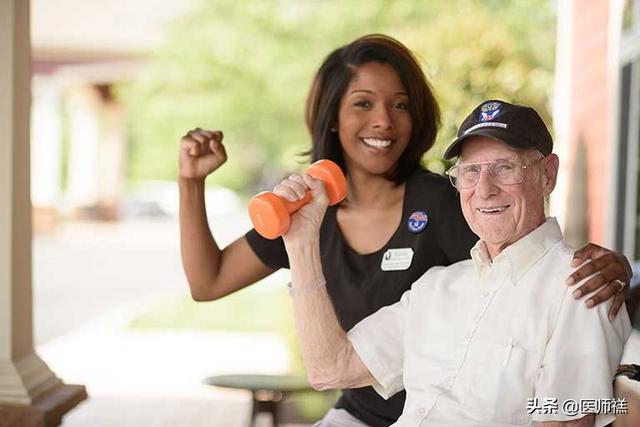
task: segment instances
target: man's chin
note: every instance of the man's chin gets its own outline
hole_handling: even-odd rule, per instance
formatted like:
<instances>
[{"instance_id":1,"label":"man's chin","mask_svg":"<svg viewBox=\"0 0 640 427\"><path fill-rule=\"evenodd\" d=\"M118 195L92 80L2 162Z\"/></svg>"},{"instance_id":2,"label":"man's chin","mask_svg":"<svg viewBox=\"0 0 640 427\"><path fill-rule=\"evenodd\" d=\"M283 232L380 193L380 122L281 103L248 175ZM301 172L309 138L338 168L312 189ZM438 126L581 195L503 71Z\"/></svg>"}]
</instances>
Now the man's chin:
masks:
<instances>
[{"instance_id":1,"label":"man's chin","mask_svg":"<svg viewBox=\"0 0 640 427\"><path fill-rule=\"evenodd\" d=\"M484 222L476 227L471 228L481 239L487 243L498 244L508 241L509 239L514 233L508 232L510 229L509 224L502 222Z\"/></svg>"},{"instance_id":2,"label":"man's chin","mask_svg":"<svg viewBox=\"0 0 640 427\"><path fill-rule=\"evenodd\" d=\"M484 241L488 245L495 247L503 248L507 246L512 242L511 235L507 235L504 233L504 229L500 230L496 230L493 232L484 233L484 236L479 234L480 240Z\"/></svg>"}]
</instances>

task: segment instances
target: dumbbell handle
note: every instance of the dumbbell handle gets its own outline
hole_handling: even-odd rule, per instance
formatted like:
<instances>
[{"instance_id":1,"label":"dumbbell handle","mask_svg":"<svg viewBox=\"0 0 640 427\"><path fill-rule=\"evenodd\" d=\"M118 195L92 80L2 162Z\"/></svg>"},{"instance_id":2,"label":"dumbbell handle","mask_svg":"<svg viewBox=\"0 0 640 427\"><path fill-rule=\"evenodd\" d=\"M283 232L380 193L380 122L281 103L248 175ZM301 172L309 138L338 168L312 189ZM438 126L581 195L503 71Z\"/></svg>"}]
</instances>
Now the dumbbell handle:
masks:
<instances>
[{"instance_id":1,"label":"dumbbell handle","mask_svg":"<svg viewBox=\"0 0 640 427\"><path fill-rule=\"evenodd\" d=\"M307 189L303 198L292 202L287 199L272 192L266 191L260 193L253 197L257 199L267 197L271 198L273 197L278 198L280 202L289 214L295 213L296 212L312 200L311 192Z\"/></svg>"},{"instance_id":2,"label":"dumbbell handle","mask_svg":"<svg viewBox=\"0 0 640 427\"><path fill-rule=\"evenodd\" d=\"M312 200L312 196L310 191L306 190L303 198L294 202L291 202L287 199L281 197L283 203L288 213L291 214L296 212Z\"/></svg>"}]
</instances>

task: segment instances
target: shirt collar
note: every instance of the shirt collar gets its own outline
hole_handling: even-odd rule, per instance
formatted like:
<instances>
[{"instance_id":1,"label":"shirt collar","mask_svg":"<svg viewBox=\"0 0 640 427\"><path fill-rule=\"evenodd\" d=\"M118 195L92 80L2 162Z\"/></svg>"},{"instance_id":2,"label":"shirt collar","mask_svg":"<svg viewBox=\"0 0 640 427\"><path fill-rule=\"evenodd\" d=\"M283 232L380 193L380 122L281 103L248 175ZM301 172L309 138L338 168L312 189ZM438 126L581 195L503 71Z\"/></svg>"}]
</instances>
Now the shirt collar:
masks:
<instances>
[{"instance_id":1,"label":"shirt collar","mask_svg":"<svg viewBox=\"0 0 640 427\"><path fill-rule=\"evenodd\" d=\"M492 261L489 255L485 242L479 240L470 251L471 257L477 273L479 276L483 270L491 268L493 264L502 263L507 263L510 267L510 273L513 285L516 285L521 277L553 246L559 241L563 239L563 236L557 220L553 217L549 217L546 221L537 228L522 238L507 247Z\"/></svg>"}]
</instances>

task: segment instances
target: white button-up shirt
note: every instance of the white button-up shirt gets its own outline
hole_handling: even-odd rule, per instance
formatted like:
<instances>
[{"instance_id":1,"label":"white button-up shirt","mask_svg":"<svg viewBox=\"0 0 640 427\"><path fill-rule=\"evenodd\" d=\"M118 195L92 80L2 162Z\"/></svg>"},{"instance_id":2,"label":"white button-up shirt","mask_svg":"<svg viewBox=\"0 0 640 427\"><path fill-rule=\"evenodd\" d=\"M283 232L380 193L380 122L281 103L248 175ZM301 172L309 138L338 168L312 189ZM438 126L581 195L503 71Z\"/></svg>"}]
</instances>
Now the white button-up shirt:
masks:
<instances>
[{"instance_id":1,"label":"white button-up shirt","mask_svg":"<svg viewBox=\"0 0 640 427\"><path fill-rule=\"evenodd\" d=\"M612 379L621 357L623 346L631 331L629 319L624 306L612 323L607 318L611 300L588 310L583 300L575 300L570 293L576 288L566 286L565 281L570 274L573 251L564 241L556 219L550 218L534 231L503 250L492 262L483 242L478 242L471 251L471 259L446 267L434 267L424 274L396 304L383 308L356 325L348 334L355 349L378 383L373 387L386 399L404 388L407 396L403 414L394 426L483 426L532 425L534 421L568 420L580 418L585 414L562 413L564 402L569 400L613 398ZM557 413L543 414L544 410L532 411L532 399L537 399L540 406L547 399L557 399ZM613 420L613 414L598 414L595 425L605 425ZM548 412L555 412L551 403Z\"/></svg>"}]
</instances>

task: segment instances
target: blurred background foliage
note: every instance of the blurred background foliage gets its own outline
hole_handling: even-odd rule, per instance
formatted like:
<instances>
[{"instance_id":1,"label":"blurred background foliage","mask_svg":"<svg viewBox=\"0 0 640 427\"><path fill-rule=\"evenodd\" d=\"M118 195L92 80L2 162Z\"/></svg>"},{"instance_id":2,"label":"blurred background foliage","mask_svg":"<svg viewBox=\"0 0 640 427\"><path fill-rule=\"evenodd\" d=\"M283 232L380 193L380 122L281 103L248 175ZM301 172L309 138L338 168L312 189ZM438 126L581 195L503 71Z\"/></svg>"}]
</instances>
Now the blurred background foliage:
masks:
<instances>
[{"instance_id":1,"label":"blurred background foliage","mask_svg":"<svg viewBox=\"0 0 640 427\"><path fill-rule=\"evenodd\" d=\"M118 96L128 110L130 136L127 176L134 182L149 179L175 179L177 172L177 144L180 137L194 127L224 130L229 162L208 179L208 183L226 186L245 195L268 188L292 171L303 167L307 159L297 155L311 144L304 123L304 104L315 70L332 50L365 34L377 32L397 38L414 52L435 89L443 111L443 123L436 146L425 156L424 164L436 172L445 170L440 157L465 115L483 99L498 98L535 106L550 126L550 96L552 92L555 45L555 16L551 0L516 2L505 0L443 0L415 1L371 0L245 0L241 4L234 0L204 0L190 13L175 21L163 48L152 54L145 78L118 87Z\"/></svg>"}]
</instances>

